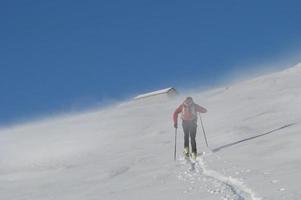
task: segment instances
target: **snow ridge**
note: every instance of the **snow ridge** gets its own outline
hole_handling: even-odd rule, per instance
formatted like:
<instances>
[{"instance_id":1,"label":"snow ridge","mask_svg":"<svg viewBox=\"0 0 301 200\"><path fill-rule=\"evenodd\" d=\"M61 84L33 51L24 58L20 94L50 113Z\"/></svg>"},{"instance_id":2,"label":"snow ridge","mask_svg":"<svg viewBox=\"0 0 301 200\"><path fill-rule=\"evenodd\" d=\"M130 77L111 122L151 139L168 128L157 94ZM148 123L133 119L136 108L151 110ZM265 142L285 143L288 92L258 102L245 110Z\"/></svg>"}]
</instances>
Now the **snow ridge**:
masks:
<instances>
[{"instance_id":1,"label":"snow ridge","mask_svg":"<svg viewBox=\"0 0 301 200\"><path fill-rule=\"evenodd\" d=\"M257 197L254 191L239 180L230 176L229 177L225 176L218 172L207 167L203 158L201 158L197 160L197 167L198 165L201 169L204 175L212 178L222 183L230 188L239 198L240 199L245 199L242 197L246 195L242 195L245 194L252 200L259 200L263 199L261 197Z\"/></svg>"}]
</instances>

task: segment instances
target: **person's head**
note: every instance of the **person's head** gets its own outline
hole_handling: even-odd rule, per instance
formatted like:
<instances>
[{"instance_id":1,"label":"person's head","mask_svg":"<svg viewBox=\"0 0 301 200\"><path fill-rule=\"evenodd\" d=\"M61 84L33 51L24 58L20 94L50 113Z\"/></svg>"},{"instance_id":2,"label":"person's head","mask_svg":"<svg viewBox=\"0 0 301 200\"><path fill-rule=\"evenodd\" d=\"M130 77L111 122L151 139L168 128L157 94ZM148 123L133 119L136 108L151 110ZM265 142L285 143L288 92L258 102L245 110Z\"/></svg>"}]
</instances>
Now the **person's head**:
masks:
<instances>
[{"instance_id":1,"label":"person's head","mask_svg":"<svg viewBox=\"0 0 301 200\"><path fill-rule=\"evenodd\" d=\"M193 104L194 103L192 97L187 97L184 102L185 105L189 106Z\"/></svg>"}]
</instances>

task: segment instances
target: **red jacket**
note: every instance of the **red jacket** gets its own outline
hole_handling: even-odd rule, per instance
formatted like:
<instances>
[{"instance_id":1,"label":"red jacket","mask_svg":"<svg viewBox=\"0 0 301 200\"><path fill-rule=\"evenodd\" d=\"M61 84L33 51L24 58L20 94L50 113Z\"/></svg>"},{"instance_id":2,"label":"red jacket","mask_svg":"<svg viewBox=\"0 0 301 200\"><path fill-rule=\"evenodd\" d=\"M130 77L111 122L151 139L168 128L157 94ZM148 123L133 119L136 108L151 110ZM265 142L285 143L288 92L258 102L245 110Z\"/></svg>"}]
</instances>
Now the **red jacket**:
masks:
<instances>
[{"instance_id":1,"label":"red jacket","mask_svg":"<svg viewBox=\"0 0 301 200\"><path fill-rule=\"evenodd\" d=\"M173 115L173 118L174 124L177 124L178 118L178 114L181 113L182 113L182 120L187 121L196 120L197 118L197 112L202 113L206 113L207 111L207 110L199 105L194 103L189 107L188 107L183 103L176 109Z\"/></svg>"}]
</instances>

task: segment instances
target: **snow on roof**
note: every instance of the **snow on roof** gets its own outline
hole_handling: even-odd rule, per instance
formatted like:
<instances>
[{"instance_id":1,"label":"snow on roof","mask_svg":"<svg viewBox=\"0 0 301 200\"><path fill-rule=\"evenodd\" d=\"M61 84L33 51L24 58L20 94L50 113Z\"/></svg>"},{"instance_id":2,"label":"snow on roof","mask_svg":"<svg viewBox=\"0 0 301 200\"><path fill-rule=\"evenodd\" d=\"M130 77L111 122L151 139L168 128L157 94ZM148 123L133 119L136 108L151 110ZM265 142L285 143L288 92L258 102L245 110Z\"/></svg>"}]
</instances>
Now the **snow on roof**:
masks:
<instances>
[{"instance_id":1,"label":"snow on roof","mask_svg":"<svg viewBox=\"0 0 301 200\"><path fill-rule=\"evenodd\" d=\"M176 90L174 88L170 87L168 88L163 89L156 91L147 93L136 96L134 99L138 99L147 97L152 96L163 94L167 93L173 90L176 92Z\"/></svg>"}]
</instances>

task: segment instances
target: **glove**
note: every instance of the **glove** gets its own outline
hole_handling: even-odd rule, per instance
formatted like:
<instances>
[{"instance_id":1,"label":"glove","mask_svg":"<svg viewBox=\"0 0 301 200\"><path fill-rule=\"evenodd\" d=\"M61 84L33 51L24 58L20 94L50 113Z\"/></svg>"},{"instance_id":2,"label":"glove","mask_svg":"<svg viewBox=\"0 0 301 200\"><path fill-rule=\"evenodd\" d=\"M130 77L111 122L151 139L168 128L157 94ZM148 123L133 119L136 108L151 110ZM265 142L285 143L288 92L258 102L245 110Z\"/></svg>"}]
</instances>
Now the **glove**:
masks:
<instances>
[{"instance_id":1,"label":"glove","mask_svg":"<svg viewBox=\"0 0 301 200\"><path fill-rule=\"evenodd\" d=\"M177 123L175 123L174 126L175 129L179 128L178 127Z\"/></svg>"}]
</instances>

